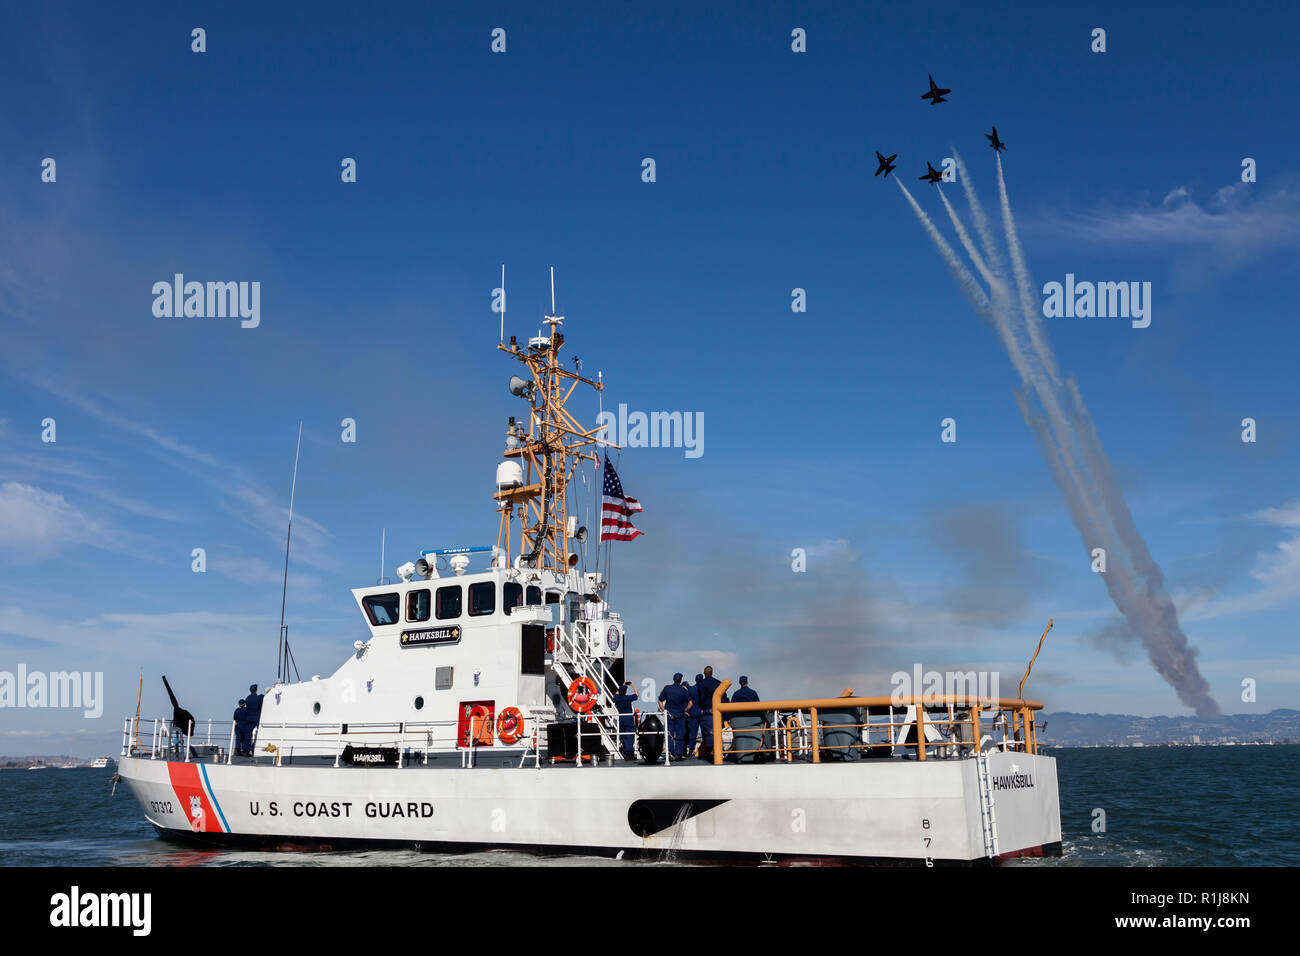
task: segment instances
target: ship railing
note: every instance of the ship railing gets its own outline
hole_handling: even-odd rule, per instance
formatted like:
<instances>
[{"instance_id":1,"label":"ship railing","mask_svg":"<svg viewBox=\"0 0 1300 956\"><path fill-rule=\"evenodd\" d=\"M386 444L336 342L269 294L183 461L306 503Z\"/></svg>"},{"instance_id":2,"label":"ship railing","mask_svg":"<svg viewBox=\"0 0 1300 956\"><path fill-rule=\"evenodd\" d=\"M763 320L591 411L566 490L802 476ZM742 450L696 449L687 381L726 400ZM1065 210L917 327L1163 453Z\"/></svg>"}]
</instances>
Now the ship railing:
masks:
<instances>
[{"instance_id":1,"label":"ship railing","mask_svg":"<svg viewBox=\"0 0 1300 956\"><path fill-rule=\"evenodd\" d=\"M731 681L724 680L715 691L713 702L713 762L782 760L819 762L902 755L920 760L961 758L993 750L1034 754L1038 752L1036 712L1042 709L1042 702L1003 698L983 698L958 695L919 695L907 697L857 697L850 688L837 698L743 702L722 702ZM724 723L729 723L731 745L725 749Z\"/></svg>"},{"instance_id":2,"label":"ship railing","mask_svg":"<svg viewBox=\"0 0 1300 956\"><path fill-rule=\"evenodd\" d=\"M541 767L546 725L556 721L549 711L521 714L517 739L508 743L501 739L495 720L500 715L484 711L463 724L460 720L392 722L262 722L256 728L251 758L257 763L278 766L292 762L294 757L333 758L334 767L343 765L345 748L350 746L372 752L389 750L387 766L402 767L414 762L427 764L431 756L460 753L462 767L472 767L482 752L532 755L537 766ZM196 726L192 737L173 732L173 724L165 718L124 718L121 755L163 760L233 763L236 756L236 726L234 720L210 721ZM603 737L602 721L612 720L616 729L619 714L598 707L584 716L578 724L578 747L584 761L612 753L608 747L600 748L589 741ZM140 744L132 742L143 733Z\"/></svg>"}]
</instances>

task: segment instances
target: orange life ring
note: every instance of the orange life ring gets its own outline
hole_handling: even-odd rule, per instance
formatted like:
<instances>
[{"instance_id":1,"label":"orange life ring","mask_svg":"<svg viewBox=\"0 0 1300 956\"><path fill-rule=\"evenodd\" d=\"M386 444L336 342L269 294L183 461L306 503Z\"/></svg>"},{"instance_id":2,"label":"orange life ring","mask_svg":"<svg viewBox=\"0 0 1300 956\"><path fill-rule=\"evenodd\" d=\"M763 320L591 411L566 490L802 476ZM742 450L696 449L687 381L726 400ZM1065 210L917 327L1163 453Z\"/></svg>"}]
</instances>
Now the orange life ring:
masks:
<instances>
[{"instance_id":1,"label":"orange life ring","mask_svg":"<svg viewBox=\"0 0 1300 956\"><path fill-rule=\"evenodd\" d=\"M507 707L499 713L497 721L497 732L502 743L509 745L518 741L524 734L524 719L520 711L514 707Z\"/></svg>"},{"instance_id":2,"label":"orange life ring","mask_svg":"<svg viewBox=\"0 0 1300 956\"><path fill-rule=\"evenodd\" d=\"M594 681L590 678L585 676L576 679L572 682L568 690L568 702L571 709L580 714L588 713L594 708L598 691Z\"/></svg>"}]
</instances>

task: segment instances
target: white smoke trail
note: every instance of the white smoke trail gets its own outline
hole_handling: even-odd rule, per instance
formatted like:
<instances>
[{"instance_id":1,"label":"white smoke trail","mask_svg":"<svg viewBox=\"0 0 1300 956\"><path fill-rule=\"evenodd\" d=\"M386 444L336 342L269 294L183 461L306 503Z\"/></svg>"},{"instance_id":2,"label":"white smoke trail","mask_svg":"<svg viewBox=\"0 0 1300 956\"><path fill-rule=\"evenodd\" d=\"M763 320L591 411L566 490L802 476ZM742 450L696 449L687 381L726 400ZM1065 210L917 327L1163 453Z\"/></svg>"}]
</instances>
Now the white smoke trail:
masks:
<instances>
[{"instance_id":1,"label":"white smoke trail","mask_svg":"<svg viewBox=\"0 0 1300 956\"><path fill-rule=\"evenodd\" d=\"M945 260L971 304L981 314L992 315L991 305L987 295L938 230L928 216L920 207L909 191L899 179L895 178L895 182L901 190L925 229Z\"/></svg>"},{"instance_id":2,"label":"white smoke trail","mask_svg":"<svg viewBox=\"0 0 1300 956\"><path fill-rule=\"evenodd\" d=\"M1113 602L1126 619L1130 631L1141 640L1155 669L1175 690L1180 700L1203 717L1219 713L1177 618L1177 611L1164 586L1163 576L1136 527L1078 387L1072 379L1062 382L1033 294L1034 288L1017 234L1008 199L1000 156L996 159L1004 229L1018 297L1018 315L1002 267L1001 255L972 184L959 157L956 161L984 252L982 257L941 189L941 197L962 245L989 288L988 296L900 181L899 186L975 308L992 321L1023 385L1016 393L1017 405L1057 484L1065 496L1070 516L1088 551L1099 546L1105 547L1107 567L1102 577Z\"/></svg>"},{"instance_id":3,"label":"white smoke trail","mask_svg":"<svg viewBox=\"0 0 1300 956\"><path fill-rule=\"evenodd\" d=\"M1037 315L1025 314L1024 303L1032 300L1031 285L1019 284L1021 307L1019 314L1013 304L1001 253L961 155L953 148L954 159L990 271L984 277L990 284L994 322L1008 354L1021 378L1022 387L1031 388L1051 425L1050 434L1055 436L1050 444L1059 466L1058 483L1086 516L1088 526L1098 532L1109 524L1097 496L1085 494L1087 489L1097 484L1090 478L1087 457L1078 446L1059 392L1059 381L1055 375L1055 360L1042 337L1035 341L1031 322ZM965 234L953 209L944 199L960 235ZM1102 540L1100 533L1094 533L1088 540ZM1027 424L1033 429L1035 425L1026 417Z\"/></svg>"},{"instance_id":4,"label":"white smoke trail","mask_svg":"<svg viewBox=\"0 0 1300 956\"><path fill-rule=\"evenodd\" d=\"M982 258L941 187L937 187L939 194L961 243L982 278L992 291L997 284L997 280Z\"/></svg>"},{"instance_id":5,"label":"white smoke trail","mask_svg":"<svg viewBox=\"0 0 1300 956\"><path fill-rule=\"evenodd\" d=\"M990 271L1000 280L1005 283L1005 271L1003 267L1001 252L993 236L989 221L975 192L973 180L969 175L963 160L955 148L951 148L959 179L962 185L977 233L980 239Z\"/></svg>"},{"instance_id":6,"label":"white smoke trail","mask_svg":"<svg viewBox=\"0 0 1300 956\"><path fill-rule=\"evenodd\" d=\"M1020 299L1020 303L1029 335L1039 359L1053 384L1059 386L1060 378L1059 371L1052 351L1046 340L1042 326L1040 309L1034 297L1034 286L1019 241L1007 194L1000 152L996 156L999 190L1003 219L1003 225Z\"/></svg>"}]
</instances>

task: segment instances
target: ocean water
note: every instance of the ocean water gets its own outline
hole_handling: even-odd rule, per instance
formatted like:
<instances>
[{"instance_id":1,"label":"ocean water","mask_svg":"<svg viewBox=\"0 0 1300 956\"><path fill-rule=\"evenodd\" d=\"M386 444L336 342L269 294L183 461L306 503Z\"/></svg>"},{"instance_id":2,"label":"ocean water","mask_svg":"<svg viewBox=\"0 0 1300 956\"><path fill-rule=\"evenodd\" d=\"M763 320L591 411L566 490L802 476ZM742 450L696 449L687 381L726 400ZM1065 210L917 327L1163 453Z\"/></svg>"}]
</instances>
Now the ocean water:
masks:
<instances>
[{"instance_id":1,"label":"ocean water","mask_svg":"<svg viewBox=\"0 0 1300 956\"><path fill-rule=\"evenodd\" d=\"M1058 762L1063 840L1062 858L1012 862L1012 866L1300 866L1300 817L1295 810L1295 794L1300 791L1300 745L1118 749L1064 749L1048 751ZM499 852L456 855L387 850L318 852L226 851L190 850L157 838L124 784L112 795L111 769L49 769L37 772L0 770L0 865L158 866L301 865L547 866L666 865L676 861L626 862L583 856L554 856ZM1098 810L1104 811L1104 832L1094 831Z\"/></svg>"}]
</instances>

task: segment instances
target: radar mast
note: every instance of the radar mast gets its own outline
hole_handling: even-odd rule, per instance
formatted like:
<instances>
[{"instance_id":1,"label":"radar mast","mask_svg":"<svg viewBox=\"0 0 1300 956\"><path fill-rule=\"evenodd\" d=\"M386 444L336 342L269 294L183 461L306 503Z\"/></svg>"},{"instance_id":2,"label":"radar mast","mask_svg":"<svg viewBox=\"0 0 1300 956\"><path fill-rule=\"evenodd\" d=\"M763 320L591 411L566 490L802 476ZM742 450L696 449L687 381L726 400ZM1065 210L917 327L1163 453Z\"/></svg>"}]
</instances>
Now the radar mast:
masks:
<instances>
[{"instance_id":1,"label":"radar mast","mask_svg":"<svg viewBox=\"0 0 1300 956\"><path fill-rule=\"evenodd\" d=\"M599 462L596 445L609 445L598 437L600 426L586 430L566 409L566 404L580 384L603 392L603 383L579 375L581 364L575 355L572 370L563 366L560 353L566 341L560 328L565 317L556 313L554 294L554 271L551 267L551 312L543 318L549 332L532 337L525 348L520 346L514 336L497 348L513 356L527 368L527 377L511 376L510 391L529 403L528 428L511 416L506 438L505 462L498 468L496 499L501 516L497 545L509 567L518 559L520 568L549 569L565 575L571 568L568 528L567 487L581 461Z\"/></svg>"}]
</instances>

